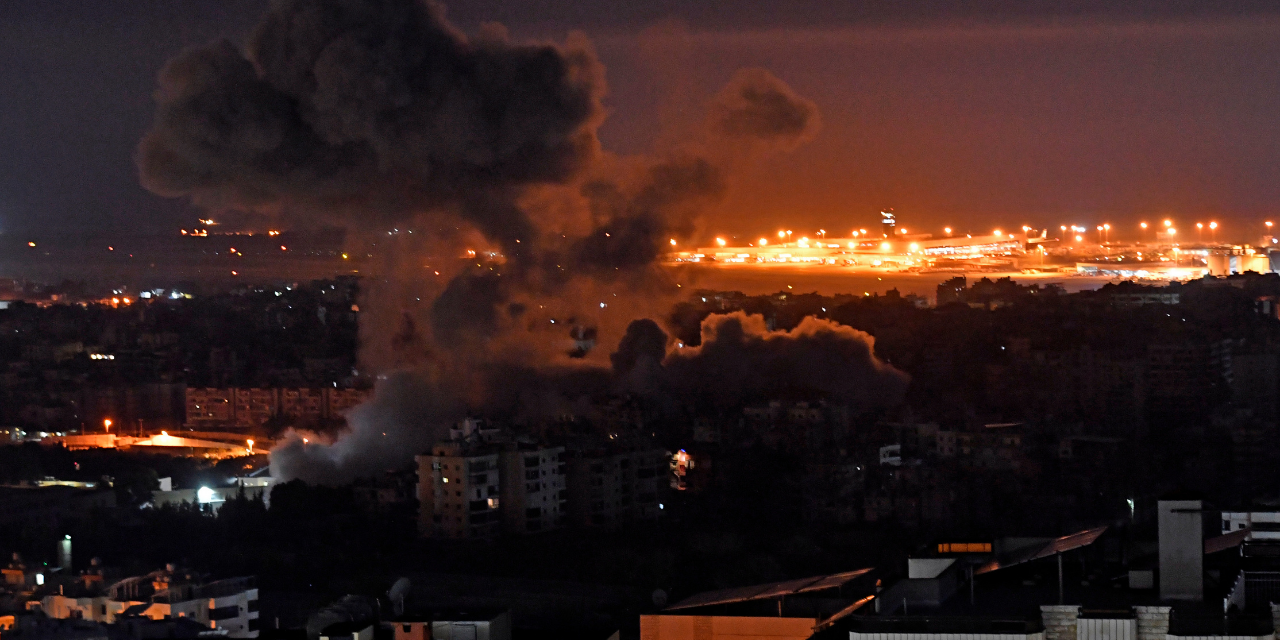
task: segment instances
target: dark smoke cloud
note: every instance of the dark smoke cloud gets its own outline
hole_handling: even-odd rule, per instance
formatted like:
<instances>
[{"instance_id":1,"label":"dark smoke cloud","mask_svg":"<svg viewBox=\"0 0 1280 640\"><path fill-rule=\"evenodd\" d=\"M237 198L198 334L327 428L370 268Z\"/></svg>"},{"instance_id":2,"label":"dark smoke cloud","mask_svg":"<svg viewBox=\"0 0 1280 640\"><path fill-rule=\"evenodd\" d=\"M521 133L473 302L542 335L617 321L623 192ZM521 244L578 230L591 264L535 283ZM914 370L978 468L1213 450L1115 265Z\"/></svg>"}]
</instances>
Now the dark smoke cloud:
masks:
<instances>
[{"instance_id":1,"label":"dark smoke cloud","mask_svg":"<svg viewBox=\"0 0 1280 640\"><path fill-rule=\"evenodd\" d=\"M311 215L400 217L448 204L491 238L516 238L534 228L518 209L509 205L510 189L529 184L566 181L597 155L596 129L603 117L599 99L604 90L600 66L582 37L567 47L510 44L493 28L477 41L469 41L445 21L441 7L423 0L284 0L276 2L243 51L225 40L187 51L168 63L161 72L156 120L140 145L138 159L143 185L159 194L190 197L208 205Z\"/></svg>"},{"instance_id":2,"label":"dark smoke cloud","mask_svg":"<svg viewBox=\"0 0 1280 640\"><path fill-rule=\"evenodd\" d=\"M685 238L693 231L696 207L722 195L726 189L724 172L703 157L681 157L656 164L649 169L642 185L633 194L626 194L617 182L602 180L593 181L583 187L596 226L593 233L576 241L568 252L576 272L611 279L622 273L652 266L668 247L669 238Z\"/></svg>"},{"instance_id":3,"label":"dark smoke cloud","mask_svg":"<svg viewBox=\"0 0 1280 640\"><path fill-rule=\"evenodd\" d=\"M813 102L798 95L784 82L766 70L758 68L749 68L738 71L727 86L718 94L710 115L713 130L724 138L752 141L765 141L784 149L791 149L813 138L821 126L817 107Z\"/></svg>"},{"instance_id":4,"label":"dark smoke cloud","mask_svg":"<svg viewBox=\"0 0 1280 640\"><path fill-rule=\"evenodd\" d=\"M653 320L645 318L631 322L616 351L610 355L613 372L618 376L626 376L637 368L661 363L666 353L669 337Z\"/></svg>"},{"instance_id":5,"label":"dark smoke cloud","mask_svg":"<svg viewBox=\"0 0 1280 640\"><path fill-rule=\"evenodd\" d=\"M604 74L584 36L571 36L565 46L516 44L495 24L469 40L450 25L430 0L277 0L243 49L225 41L185 51L161 70L155 122L138 147L142 184L158 194L186 197L203 206L303 222L318 218L359 231L385 233L387 222L412 225L423 233L380 246L382 268L362 286L361 367L380 377L373 401L351 412L348 431L329 444L291 439L272 453L276 476L335 482L405 463L468 414L522 419L583 413L612 388L667 388L690 364L660 365L667 338L655 324L624 344L612 365L627 372L616 377L592 343L613 344L631 319L659 314L675 294L657 263L673 237L682 243L697 232L701 210L725 194L740 163L804 142L817 128L817 109L764 69L740 72L710 107L705 130L652 157L617 157L601 152L595 133L603 118ZM458 260L468 249L501 259Z\"/></svg>"},{"instance_id":6,"label":"dark smoke cloud","mask_svg":"<svg viewBox=\"0 0 1280 640\"><path fill-rule=\"evenodd\" d=\"M749 403L782 398L822 399L860 411L891 406L901 400L910 377L874 356L874 338L862 331L814 317L806 317L792 331L769 331L763 316L740 313L708 316L702 323L702 345L672 350L662 362L657 386L687 405L720 410L733 409ZM638 373L656 354L656 345L666 343L666 335L651 321L634 321L613 356L614 372L634 384Z\"/></svg>"}]
</instances>

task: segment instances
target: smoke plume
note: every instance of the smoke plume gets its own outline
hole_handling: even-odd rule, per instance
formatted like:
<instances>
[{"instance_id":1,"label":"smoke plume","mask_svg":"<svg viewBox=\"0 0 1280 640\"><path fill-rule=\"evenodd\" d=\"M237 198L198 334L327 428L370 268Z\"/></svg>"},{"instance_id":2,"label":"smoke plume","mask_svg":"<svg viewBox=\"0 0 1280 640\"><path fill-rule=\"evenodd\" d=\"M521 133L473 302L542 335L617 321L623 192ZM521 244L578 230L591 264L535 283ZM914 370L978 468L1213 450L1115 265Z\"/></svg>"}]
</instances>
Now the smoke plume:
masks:
<instances>
[{"instance_id":1,"label":"smoke plume","mask_svg":"<svg viewBox=\"0 0 1280 640\"><path fill-rule=\"evenodd\" d=\"M494 239L528 238L533 226L517 207L493 205L495 196L528 184L566 182L599 152L595 132L603 117L599 100L604 90L600 67L584 38L574 37L567 46L510 44L498 34L471 42L447 23L440 6L419 0L284 0L275 2L243 51L226 40L187 50L161 70L155 122L140 144L138 159L143 185L160 195L187 196L207 206L276 211L292 218L317 215L398 220L430 210L450 209Z\"/></svg>"},{"instance_id":2,"label":"smoke plume","mask_svg":"<svg viewBox=\"0 0 1280 640\"><path fill-rule=\"evenodd\" d=\"M787 85L763 68L740 69L717 97L710 114L712 131L731 140L744 140L753 145L762 143L778 148L790 150L813 138L821 126L817 108L814 103L798 95Z\"/></svg>"},{"instance_id":3,"label":"smoke plume","mask_svg":"<svg viewBox=\"0 0 1280 640\"><path fill-rule=\"evenodd\" d=\"M659 316L677 293L657 264L672 239L683 242L698 232L700 213L727 193L741 164L797 146L813 136L819 125L817 108L763 68L740 71L708 106L702 131L653 156L619 157L601 150L596 133L603 120L604 72L585 36L573 34L562 44L512 42L500 26L489 25L473 38L458 32L432 0L277 0L243 47L224 40L183 52L160 70L155 121L139 145L137 160L143 185L157 194L186 198L203 207L297 224L340 224L355 232L385 234L394 223L420 232L380 244L376 275L362 281L361 369L378 377L374 398L348 415L349 429L331 442L303 442L299 434L272 452L275 475L333 482L404 464L467 414L526 419L580 412L607 393L633 383L657 392L698 367L733 366L729 356L663 356L666 335L652 322L643 337L625 334L632 319ZM615 345L628 335L612 362L595 344ZM770 350L743 338L742 357ZM807 341L763 336L761 343L806 345ZM784 355L769 361L781 371Z\"/></svg>"},{"instance_id":4,"label":"smoke plume","mask_svg":"<svg viewBox=\"0 0 1280 640\"><path fill-rule=\"evenodd\" d=\"M874 338L864 332L823 319L806 317L792 330L769 331L763 316L739 313L710 315L703 321L701 346L674 349L662 357L667 337L653 321L634 321L612 357L615 375L640 393L660 389L683 405L718 411L739 408L749 403L788 398L819 399L863 410L892 406L901 400L909 379L906 374L879 360L874 354Z\"/></svg>"}]
</instances>

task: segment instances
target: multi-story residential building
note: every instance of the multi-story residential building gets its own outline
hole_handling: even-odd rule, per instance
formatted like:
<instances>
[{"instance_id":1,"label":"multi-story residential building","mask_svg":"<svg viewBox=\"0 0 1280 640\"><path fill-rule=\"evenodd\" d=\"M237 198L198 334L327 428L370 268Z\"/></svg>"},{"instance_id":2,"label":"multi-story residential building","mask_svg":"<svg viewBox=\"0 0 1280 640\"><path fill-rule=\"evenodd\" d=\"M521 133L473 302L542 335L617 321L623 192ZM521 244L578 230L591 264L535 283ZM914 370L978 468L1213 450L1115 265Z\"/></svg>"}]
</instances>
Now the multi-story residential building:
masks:
<instances>
[{"instance_id":1,"label":"multi-story residential building","mask_svg":"<svg viewBox=\"0 0 1280 640\"><path fill-rule=\"evenodd\" d=\"M540 448L507 450L501 453L500 501L504 528L509 533L521 534L560 528L564 524L566 516L565 507L567 499L565 447Z\"/></svg>"},{"instance_id":2,"label":"multi-story residential building","mask_svg":"<svg viewBox=\"0 0 1280 640\"><path fill-rule=\"evenodd\" d=\"M324 397L325 389L287 388L280 390L279 414L286 417L307 421L315 421L324 418L327 404Z\"/></svg>"},{"instance_id":3,"label":"multi-story residential building","mask_svg":"<svg viewBox=\"0 0 1280 640\"><path fill-rule=\"evenodd\" d=\"M369 391L355 388L325 388L326 404L326 416L332 418L343 415L346 411L368 400L371 395Z\"/></svg>"},{"instance_id":4,"label":"multi-story residential building","mask_svg":"<svg viewBox=\"0 0 1280 640\"><path fill-rule=\"evenodd\" d=\"M416 456L418 469L419 533L424 536L458 538L491 537L498 533L501 523L500 510L500 475L499 452L495 446L460 442L444 442L433 446L430 453Z\"/></svg>"},{"instance_id":5,"label":"multi-story residential building","mask_svg":"<svg viewBox=\"0 0 1280 640\"><path fill-rule=\"evenodd\" d=\"M250 388L238 388L233 390L235 399L234 416L236 427L250 428L262 425L277 413L278 394L276 389Z\"/></svg>"},{"instance_id":6,"label":"multi-story residential building","mask_svg":"<svg viewBox=\"0 0 1280 640\"><path fill-rule=\"evenodd\" d=\"M235 397L233 389L195 388L187 388L186 393L186 425L197 428L220 426L230 424L234 422Z\"/></svg>"},{"instance_id":7,"label":"multi-story residential building","mask_svg":"<svg viewBox=\"0 0 1280 640\"><path fill-rule=\"evenodd\" d=\"M186 388L186 425L198 430L203 429L215 430L233 427L245 429L257 427L278 416L306 422L341 418L347 410L367 400L371 396L368 390L353 388Z\"/></svg>"},{"instance_id":8,"label":"multi-story residential building","mask_svg":"<svg viewBox=\"0 0 1280 640\"><path fill-rule=\"evenodd\" d=\"M574 451L569 455L567 469L568 521L576 526L610 526L631 521L656 519L663 507L659 497L669 486L671 457L665 450L653 449L614 451L597 449Z\"/></svg>"}]
</instances>

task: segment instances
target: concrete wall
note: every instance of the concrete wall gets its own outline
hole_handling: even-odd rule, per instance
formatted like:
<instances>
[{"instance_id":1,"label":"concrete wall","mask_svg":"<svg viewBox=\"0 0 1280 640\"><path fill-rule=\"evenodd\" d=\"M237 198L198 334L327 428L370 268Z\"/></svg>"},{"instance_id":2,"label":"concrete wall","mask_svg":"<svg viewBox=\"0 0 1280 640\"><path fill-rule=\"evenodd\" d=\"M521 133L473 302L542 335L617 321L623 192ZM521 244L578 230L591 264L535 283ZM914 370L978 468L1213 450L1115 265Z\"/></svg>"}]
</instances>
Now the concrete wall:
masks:
<instances>
[{"instance_id":1,"label":"concrete wall","mask_svg":"<svg viewBox=\"0 0 1280 640\"><path fill-rule=\"evenodd\" d=\"M431 639L436 640L511 640L511 623L510 612L504 612L489 620L465 621L435 621L431 623Z\"/></svg>"},{"instance_id":2,"label":"concrete wall","mask_svg":"<svg viewBox=\"0 0 1280 640\"><path fill-rule=\"evenodd\" d=\"M1137 621L1136 631L1138 640L1166 640L1169 631L1171 607L1165 606L1136 606L1134 609Z\"/></svg>"},{"instance_id":3,"label":"concrete wall","mask_svg":"<svg viewBox=\"0 0 1280 640\"><path fill-rule=\"evenodd\" d=\"M1203 565L1204 549L1202 502L1198 500L1159 501L1158 510L1159 554L1159 580L1160 596L1162 600L1203 601Z\"/></svg>"},{"instance_id":4,"label":"concrete wall","mask_svg":"<svg viewBox=\"0 0 1280 640\"><path fill-rule=\"evenodd\" d=\"M936 578L944 571L950 567L956 562L956 558L910 558L908 561L908 579L931 579Z\"/></svg>"},{"instance_id":5,"label":"concrete wall","mask_svg":"<svg viewBox=\"0 0 1280 640\"><path fill-rule=\"evenodd\" d=\"M1076 640L1079 611L1079 605L1044 605L1040 607L1044 628L1045 640Z\"/></svg>"}]
</instances>

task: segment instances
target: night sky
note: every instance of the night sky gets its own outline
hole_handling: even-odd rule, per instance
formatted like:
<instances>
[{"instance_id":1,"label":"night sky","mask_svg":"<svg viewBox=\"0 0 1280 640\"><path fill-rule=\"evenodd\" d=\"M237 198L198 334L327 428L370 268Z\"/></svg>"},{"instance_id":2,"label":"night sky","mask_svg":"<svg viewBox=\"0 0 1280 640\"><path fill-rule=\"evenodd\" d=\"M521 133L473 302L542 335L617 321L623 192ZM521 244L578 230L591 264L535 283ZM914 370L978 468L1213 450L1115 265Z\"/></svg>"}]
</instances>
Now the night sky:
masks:
<instances>
[{"instance_id":1,"label":"night sky","mask_svg":"<svg viewBox=\"0 0 1280 640\"><path fill-rule=\"evenodd\" d=\"M674 143L701 118L701 106L742 66L764 66L820 107L824 128L813 142L739 177L727 200L708 213L705 232L755 234L784 227L847 229L870 226L879 207L895 206L907 226L988 230L992 224L1130 224L1169 215L1188 223L1215 218L1242 237L1280 210L1280 9L1267 2L1182 3L1024 2L839 3L762 0L685 1L489 0L449 6L450 19L469 32L488 19L507 24L514 38L562 39L570 28L589 34L608 70L610 117L600 133L606 148L623 154L644 152ZM169 231L194 222L198 212L186 202L155 197L139 187L132 155L153 114L152 92L160 65L183 48L224 35L239 39L256 22L267 3L249 0L44 0L0 5L0 231L11 234L64 231Z\"/></svg>"}]
</instances>

